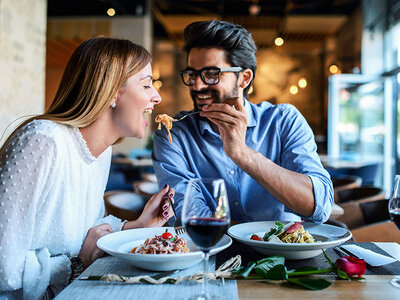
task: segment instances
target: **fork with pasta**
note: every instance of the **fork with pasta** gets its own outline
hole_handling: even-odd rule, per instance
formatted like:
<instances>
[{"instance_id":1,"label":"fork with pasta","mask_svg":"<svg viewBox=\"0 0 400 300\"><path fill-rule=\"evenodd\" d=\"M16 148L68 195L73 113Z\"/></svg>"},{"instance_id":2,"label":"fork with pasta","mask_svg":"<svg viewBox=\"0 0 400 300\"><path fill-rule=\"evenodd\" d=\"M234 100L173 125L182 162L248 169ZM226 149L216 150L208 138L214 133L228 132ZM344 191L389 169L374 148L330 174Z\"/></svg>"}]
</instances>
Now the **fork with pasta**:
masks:
<instances>
[{"instance_id":1,"label":"fork with pasta","mask_svg":"<svg viewBox=\"0 0 400 300\"><path fill-rule=\"evenodd\" d=\"M155 120L158 124L158 130L161 130L161 124L162 124L166 127L168 134L169 142L172 143L172 137L170 131L171 130L173 125L172 122L175 122L180 121L187 117L187 116L195 114L200 113L200 111L196 111L187 114L178 119L175 119L171 117L166 114L160 114L156 116Z\"/></svg>"}]
</instances>

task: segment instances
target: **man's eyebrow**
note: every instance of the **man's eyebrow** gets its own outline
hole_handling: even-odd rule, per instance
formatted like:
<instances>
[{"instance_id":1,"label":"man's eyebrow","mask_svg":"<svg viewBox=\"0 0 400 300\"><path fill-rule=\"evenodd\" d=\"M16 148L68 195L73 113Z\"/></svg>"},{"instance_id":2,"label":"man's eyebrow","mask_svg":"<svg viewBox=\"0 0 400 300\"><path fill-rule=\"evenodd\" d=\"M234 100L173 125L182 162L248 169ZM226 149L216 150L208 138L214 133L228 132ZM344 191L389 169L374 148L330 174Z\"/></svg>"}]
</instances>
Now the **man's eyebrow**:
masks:
<instances>
[{"instance_id":1,"label":"man's eyebrow","mask_svg":"<svg viewBox=\"0 0 400 300\"><path fill-rule=\"evenodd\" d=\"M140 81L144 80L148 78L150 78L150 80L154 80L153 79L152 75L148 75L140 79Z\"/></svg>"}]
</instances>

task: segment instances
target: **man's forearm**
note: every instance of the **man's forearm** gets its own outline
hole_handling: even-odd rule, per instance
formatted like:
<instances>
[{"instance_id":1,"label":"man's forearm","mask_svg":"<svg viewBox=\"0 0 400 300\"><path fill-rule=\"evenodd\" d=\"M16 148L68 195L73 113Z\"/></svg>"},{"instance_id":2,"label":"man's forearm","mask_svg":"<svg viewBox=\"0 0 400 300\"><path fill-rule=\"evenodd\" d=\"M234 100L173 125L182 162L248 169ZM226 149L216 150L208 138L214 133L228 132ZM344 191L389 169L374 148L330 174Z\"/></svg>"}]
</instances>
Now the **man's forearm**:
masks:
<instances>
[{"instance_id":1,"label":"man's forearm","mask_svg":"<svg viewBox=\"0 0 400 300\"><path fill-rule=\"evenodd\" d=\"M240 154L235 157L230 158L245 172L283 204L292 210L298 213L306 216L310 216L314 213L315 207L315 203L312 183L310 178L306 175L294 172L281 167L253 149L246 147Z\"/></svg>"}]
</instances>

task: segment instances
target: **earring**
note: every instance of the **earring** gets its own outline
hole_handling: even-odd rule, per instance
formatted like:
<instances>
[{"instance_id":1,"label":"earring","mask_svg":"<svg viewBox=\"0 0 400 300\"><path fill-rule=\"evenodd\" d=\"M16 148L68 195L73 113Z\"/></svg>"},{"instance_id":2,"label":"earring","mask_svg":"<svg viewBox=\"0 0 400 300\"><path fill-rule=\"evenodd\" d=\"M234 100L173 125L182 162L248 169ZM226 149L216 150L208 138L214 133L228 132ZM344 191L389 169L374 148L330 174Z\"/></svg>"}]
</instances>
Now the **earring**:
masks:
<instances>
[{"instance_id":1,"label":"earring","mask_svg":"<svg viewBox=\"0 0 400 300\"><path fill-rule=\"evenodd\" d=\"M114 101L110 106L113 108L117 107L116 106L116 103Z\"/></svg>"}]
</instances>

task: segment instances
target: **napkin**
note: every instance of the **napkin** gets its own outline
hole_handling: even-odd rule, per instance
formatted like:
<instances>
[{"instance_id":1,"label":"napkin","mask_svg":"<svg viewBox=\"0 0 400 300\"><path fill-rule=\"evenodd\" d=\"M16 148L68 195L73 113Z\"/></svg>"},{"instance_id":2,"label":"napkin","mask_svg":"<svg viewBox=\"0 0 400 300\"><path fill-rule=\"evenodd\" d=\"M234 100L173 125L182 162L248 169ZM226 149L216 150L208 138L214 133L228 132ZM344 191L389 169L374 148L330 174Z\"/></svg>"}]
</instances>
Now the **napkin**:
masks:
<instances>
[{"instance_id":1,"label":"napkin","mask_svg":"<svg viewBox=\"0 0 400 300\"><path fill-rule=\"evenodd\" d=\"M385 265L397 261L397 260L391 257L385 256L364 248L358 246L353 244L349 244L351 245L341 245L341 247L360 259L364 259L367 264L374 267Z\"/></svg>"}]
</instances>

